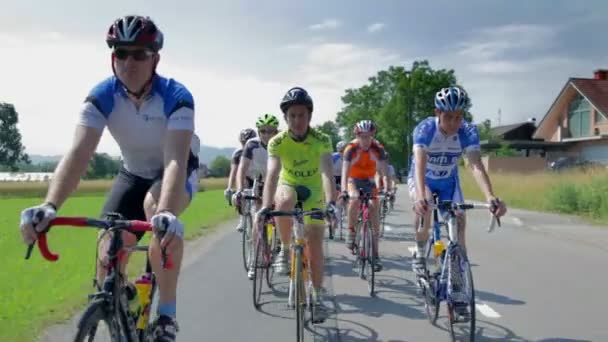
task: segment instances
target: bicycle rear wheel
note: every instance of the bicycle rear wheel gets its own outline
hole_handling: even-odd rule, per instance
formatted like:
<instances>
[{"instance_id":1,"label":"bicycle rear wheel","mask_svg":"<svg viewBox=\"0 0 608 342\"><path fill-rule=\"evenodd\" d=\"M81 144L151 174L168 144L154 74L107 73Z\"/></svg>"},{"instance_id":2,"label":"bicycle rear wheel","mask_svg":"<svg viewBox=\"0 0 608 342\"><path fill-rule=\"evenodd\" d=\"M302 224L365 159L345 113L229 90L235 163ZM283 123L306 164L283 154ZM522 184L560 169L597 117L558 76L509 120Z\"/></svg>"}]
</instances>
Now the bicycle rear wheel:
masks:
<instances>
[{"instance_id":1,"label":"bicycle rear wheel","mask_svg":"<svg viewBox=\"0 0 608 342\"><path fill-rule=\"evenodd\" d=\"M246 271L249 271L249 266L252 255L252 222L251 213L246 213L243 218L243 223L244 225L242 235L242 251L243 265Z\"/></svg>"},{"instance_id":2,"label":"bicycle rear wheel","mask_svg":"<svg viewBox=\"0 0 608 342\"><path fill-rule=\"evenodd\" d=\"M120 342L121 338L120 325L116 317L111 316L111 312L109 308L109 303L104 300L101 299L91 302L83 314L78 324L78 328L73 342L82 342L103 341Z\"/></svg>"},{"instance_id":3,"label":"bicycle rear wheel","mask_svg":"<svg viewBox=\"0 0 608 342\"><path fill-rule=\"evenodd\" d=\"M448 306L447 304L448 313L449 329L452 340L456 342L455 325L461 323L467 323L469 330L469 341L475 341L476 314L475 309L475 293L472 273L468 259L463 250L458 246L456 246L450 256L448 267L449 271L448 275L449 279L448 288L453 290L454 284L459 289L461 294L457 296L458 301L453 300L452 295L448 296ZM463 316L459 314L456 305L460 306L462 312L462 307L466 307L467 314Z\"/></svg>"}]
</instances>

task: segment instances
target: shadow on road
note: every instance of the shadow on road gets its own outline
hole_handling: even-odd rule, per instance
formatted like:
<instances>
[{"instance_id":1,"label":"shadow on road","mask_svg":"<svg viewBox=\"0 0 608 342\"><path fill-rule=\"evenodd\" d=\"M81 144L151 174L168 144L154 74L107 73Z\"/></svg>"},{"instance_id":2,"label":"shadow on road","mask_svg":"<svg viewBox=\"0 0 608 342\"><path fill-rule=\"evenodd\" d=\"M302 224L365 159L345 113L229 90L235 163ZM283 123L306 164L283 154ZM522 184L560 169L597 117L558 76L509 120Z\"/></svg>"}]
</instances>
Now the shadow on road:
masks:
<instances>
[{"instance_id":1,"label":"shadow on road","mask_svg":"<svg viewBox=\"0 0 608 342\"><path fill-rule=\"evenodd\" d=\"M487 302L493 302L501 304L510 305L522 305L527 303L525 301L510 298L506 296L493 293L476 289L475 294L477 299Z\"/></svg>"}]
</instances>

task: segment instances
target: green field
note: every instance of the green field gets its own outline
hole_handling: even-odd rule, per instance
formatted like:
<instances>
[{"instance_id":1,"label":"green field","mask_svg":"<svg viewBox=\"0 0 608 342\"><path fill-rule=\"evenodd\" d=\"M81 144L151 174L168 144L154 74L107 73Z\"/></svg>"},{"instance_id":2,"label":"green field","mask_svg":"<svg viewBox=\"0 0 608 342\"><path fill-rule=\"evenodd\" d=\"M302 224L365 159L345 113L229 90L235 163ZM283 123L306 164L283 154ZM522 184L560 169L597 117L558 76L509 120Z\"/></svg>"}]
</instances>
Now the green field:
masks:
<instances>
[{"instance_id":1,"label":"green field","mask_svg":"<svg viewBox=\"0 0 608 342\"><path fill-rule=\"evenodd\" d=\"M95 230L73 229L58 227L49 234L49 245L51 250L60 254L60 260L55 263L45 262L36 250L31 260L24 260L25 249L18 231L19 213L23 208L40 203L41 198L11 198L0 200L0 250L3 254L3 271L0 275L0 341L34 341L44 327L69 318L86 303L86 296L92 289L92 281L94 274L94 267L96 234ZM208 228L222 221L235 216L233 209L227 206L221 190L198 192L190 207L181 217L186 226L186 237L190 238L200 235ZM97 217L104 200L103 196L82 196L69 199L59 213L64 216L86 216ZM131 274L139 273L143 264L143 253L133 260L130 270Z\"/></svg>"},{"instance_id":2,"label":"green field","mask_svg":"<svg viewBox=\"0 0 608 342\"><path fill-rule=\"evenodd\" d=\"M559 173L549 172L543 172L523 174L494 173L489 175L493 185L495 194L506 201L509 207L532 210L545 211L578 215L596 223L608 224L608 171L604 168L585 170L573 170ZM471 173L468 169L462 168L459 172L463 192L466 198L485 200Z\"/></svg>"}]
</instances>

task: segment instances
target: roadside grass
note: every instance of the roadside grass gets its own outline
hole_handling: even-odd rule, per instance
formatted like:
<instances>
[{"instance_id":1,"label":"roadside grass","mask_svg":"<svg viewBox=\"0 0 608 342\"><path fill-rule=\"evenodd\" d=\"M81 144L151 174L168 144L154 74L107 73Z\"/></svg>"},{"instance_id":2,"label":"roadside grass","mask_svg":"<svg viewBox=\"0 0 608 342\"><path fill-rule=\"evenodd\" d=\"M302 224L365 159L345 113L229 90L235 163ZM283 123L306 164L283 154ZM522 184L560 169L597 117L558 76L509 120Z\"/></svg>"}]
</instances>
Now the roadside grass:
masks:
<instances>
[{"instance_id":1,"label":"roadside grass","mask_svg":"<svg viewBox=\"0 0 608 342\"><path fill-rule=\"evenodd\" d=\"M60 254L60 260L54 263L44 261L36 249L29 261L24 260L25 248L18 231L18 215L23 208L40 203L41 197L19 198L0 199L0 250L3 254L3 270L0 274L0 341L35 341L43 329L49 325L68 319L86 303L88 293L92 292L92 280L94 276L96 240L96 231L92 229L73 229L58 227L49 234L49 246L51 250ZM201 235L220 222L235 216L233 208L227 206L221 190L213 190L198 193L187 211L180 216L186 227L186 238L191 239ZM59 213L63 216L83 216L98 217L105 196L91 196L83 195L68 200ZM144 264L145 258L144 253L137 253L131 260L129 270L131 277L139 274ZM93 189L98 189L99 183L86 184ZM218 180L206 189L221 186Z\"/></svg>"}]
</instances>

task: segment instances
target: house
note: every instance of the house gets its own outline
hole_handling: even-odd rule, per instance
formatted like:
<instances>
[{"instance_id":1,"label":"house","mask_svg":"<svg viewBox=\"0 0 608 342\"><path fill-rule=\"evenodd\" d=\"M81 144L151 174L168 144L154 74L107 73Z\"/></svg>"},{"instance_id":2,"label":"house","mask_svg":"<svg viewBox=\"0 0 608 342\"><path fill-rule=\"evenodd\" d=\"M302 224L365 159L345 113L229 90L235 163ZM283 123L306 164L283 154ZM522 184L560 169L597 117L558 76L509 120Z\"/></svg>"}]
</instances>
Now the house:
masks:
<instances>
[{"instance_id":1,"label":"house","mask_svg":"<svg viewBox=\"0 0 608 342\"><path fill-rule=\"evenodd\" d=\"M561 157L573 157L578 159L597 163L608 164L608 70L601 69L594 72L594 78L570 78L563 87L537 127L535 119L531 119L526 122L492 128L491 133L493 139L481 141L482 150L490 151L506 145L522 152L520 157L485 157L484 162L489 171L529 172L545 170L547 164Z\"/></svg>"},{"instance_id":2,"label":"house","mask_svg":"<svg viewBox=\"0 0 608 342\"><path fill-rule=\"evenodd\" d=\"M604 164L608 164L608 70L599 69L594 72L594 78L570 78L566 83L538 126L532 137L534 139L541 139L548 142L555 143L560 147L548 152L547 158L551 160L561 156L574 156L580 159Z\"/></svg>"}]
</instances>

